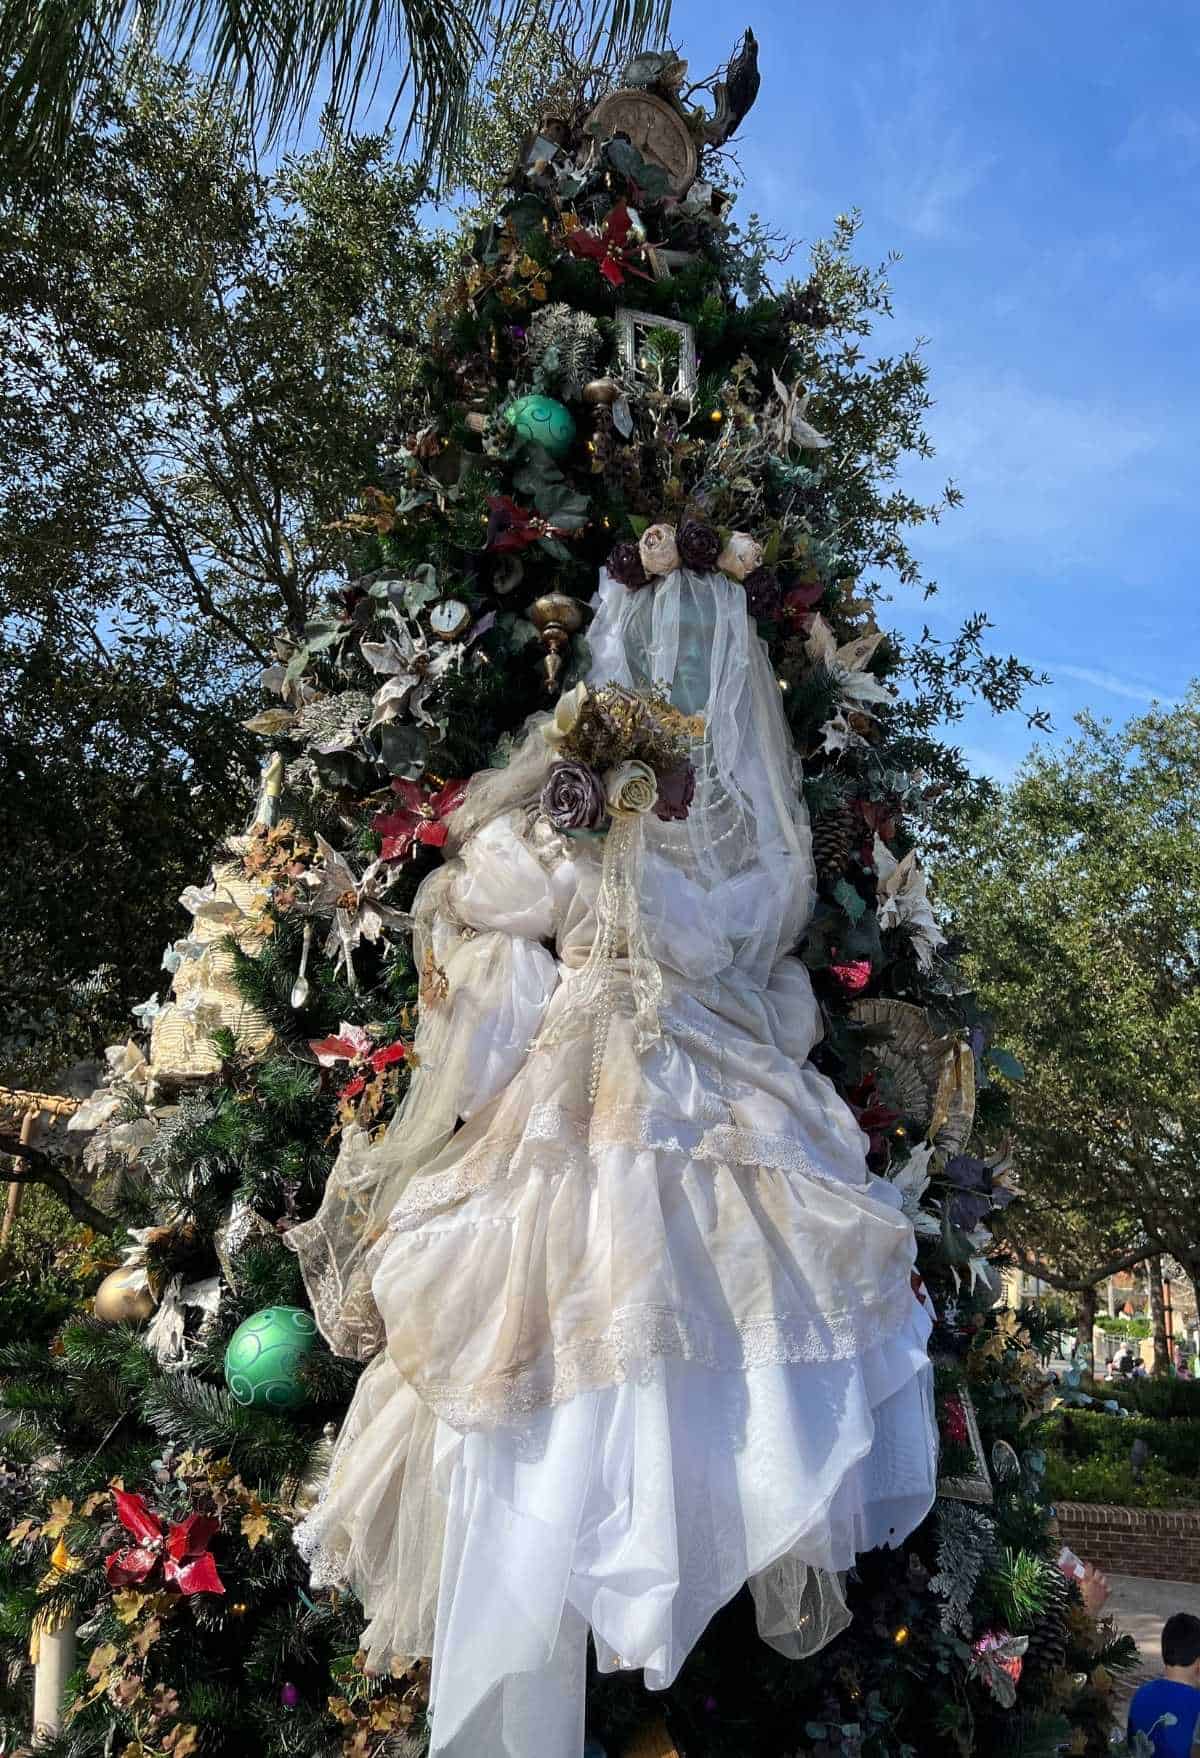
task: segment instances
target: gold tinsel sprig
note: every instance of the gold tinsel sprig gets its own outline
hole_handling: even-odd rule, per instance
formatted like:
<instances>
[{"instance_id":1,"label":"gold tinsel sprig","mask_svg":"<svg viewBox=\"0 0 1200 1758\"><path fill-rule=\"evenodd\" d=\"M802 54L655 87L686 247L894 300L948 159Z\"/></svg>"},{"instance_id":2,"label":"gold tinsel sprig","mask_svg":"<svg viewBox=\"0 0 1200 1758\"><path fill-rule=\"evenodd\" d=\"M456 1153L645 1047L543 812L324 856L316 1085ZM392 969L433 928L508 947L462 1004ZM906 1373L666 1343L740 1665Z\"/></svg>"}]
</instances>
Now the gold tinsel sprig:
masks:
<instances>
[{"instance_id":1,"label":"gold tinsel sprig","mask_svg":"<svg viewBox=\"0 0 1200 1758\"><path fill-rule=\"evenodd\" d=\"M704 737L703 717L683 715L658 687L641 694L611 682L586 695L574 724L561 746L561 754L602 772L626 761L641 761L659 774L669 773L687 761L690 746Z\"/></svg>"}]
</instances>

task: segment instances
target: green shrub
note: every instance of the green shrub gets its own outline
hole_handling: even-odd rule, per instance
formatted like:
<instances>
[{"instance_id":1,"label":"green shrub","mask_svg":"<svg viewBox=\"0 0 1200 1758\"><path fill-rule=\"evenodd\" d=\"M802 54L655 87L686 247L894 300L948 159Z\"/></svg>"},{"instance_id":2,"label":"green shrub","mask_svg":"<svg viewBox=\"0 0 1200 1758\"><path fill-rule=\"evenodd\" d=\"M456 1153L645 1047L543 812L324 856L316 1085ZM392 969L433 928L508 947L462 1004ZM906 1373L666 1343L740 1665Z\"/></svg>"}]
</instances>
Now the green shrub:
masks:
<instances>
[{"instance_id":1,"label":"green shrub","mask_svg":"<svg viewBox=\"0 0 1200 1758\"><path fill-rule=\"evenodd\" d=\"M1188 1419L1200 1421L1200 1381L1167 1378L1157 1379L1146 1378L1097 1383L1094 1389L1097 1397L1114 1399L1124 1408L1136 1414L1159 1419Z\"/></svg>"},{"instance_id":2,"label":"green shrub","mask_svg":"<svg viewBox=\"0 0 1200 1758\"><path fill-rule=\"evenodd\" d=\"M1192 1507L1200 1501L1200 1493L1195 1482L1171 1474L1153 1460L1146 1465L1140 1482L1134 1483L1128 1459L1120 1462L1102 1458L1071 1463L1050 1453L1044 1479L1047 1492L1055 1501L1075 1501L1154 1509Z\"/></svg>"},{"instance_id":3,"label":"green shrub","mask_svg":"<svg viewBox=\"0 0 1200 1758\"><path fill-rule=\"evenodd\" d=\"M1150 1337L1150 1324L1149 1319L1102 1315L1095 1320L1096 1327L1108 1334L1118 1335L1131 1340L1142 1340Z\"/></svg>"},{"instance_id":4,"label":"green shrub","mask_svg":"<svg viewBox=\"0 0 1200 1758\"><path fill-rule=\"evenodd\" d=\"M1071 1409L1058 1411L1048 1420L1044 1434L1047 1457L1046 1485L1050 1494L1058 1499L1106 1501L1120 1505L1150 1507L1200 1505L1200 1420L1158 1419L1142 1416L1122 1417L1099 1411ZM1129 1458L1135 1440L1140 1437L1146 1444L1149 1456L1139 1483L1134 1482Z\"/></svg>"}]
</instances>

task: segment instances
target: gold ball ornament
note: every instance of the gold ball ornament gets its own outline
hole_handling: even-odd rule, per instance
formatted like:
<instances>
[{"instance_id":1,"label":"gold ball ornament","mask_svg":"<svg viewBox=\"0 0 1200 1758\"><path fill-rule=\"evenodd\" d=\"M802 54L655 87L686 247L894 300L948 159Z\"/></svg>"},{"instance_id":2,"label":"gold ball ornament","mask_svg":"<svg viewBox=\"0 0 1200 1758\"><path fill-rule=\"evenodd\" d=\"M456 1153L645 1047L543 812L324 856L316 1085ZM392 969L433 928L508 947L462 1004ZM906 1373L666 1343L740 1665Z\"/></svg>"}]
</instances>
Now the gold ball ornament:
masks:
<instances>
[{"instance_id":1,"label":"gold ball ornament","mask_svg":"<svg viewBox=\"0 0 1200 1758\"><path fill-rule=\"evenodd\" d=\"M152 1315L157 1303L149 1285L145 1269L138 1264L114 1270L103 1280L93 1299L93 1310L97 1319L106 1324L142 1323Z\"/></svg>"},{"instance_id":2,"label":"gold ball ornament","mask_svg":"<svg viewBox=\"0 0 1200 1758\"><path fill-rule=\"evenodd\" d=\"M606 406L615 403L620 394L620 386L617 380L611 377L602 377L586 383L582 392L585 403L595 406Z\"/></svg>"}]
</instances>

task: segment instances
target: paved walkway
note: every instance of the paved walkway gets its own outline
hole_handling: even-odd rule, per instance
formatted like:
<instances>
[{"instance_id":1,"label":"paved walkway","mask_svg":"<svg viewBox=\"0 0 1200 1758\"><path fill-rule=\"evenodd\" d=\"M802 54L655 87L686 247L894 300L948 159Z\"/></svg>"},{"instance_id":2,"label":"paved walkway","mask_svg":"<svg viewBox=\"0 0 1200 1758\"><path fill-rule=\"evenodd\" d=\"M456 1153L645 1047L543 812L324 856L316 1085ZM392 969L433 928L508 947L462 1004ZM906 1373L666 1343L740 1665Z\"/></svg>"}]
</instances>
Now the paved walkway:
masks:
<instances>
[{"instance_id":1,"label":"paved walkway","mask_svg":"<svg viewBox=\"0 0 1200 1758\"><path fill-rule=\"evenodd\" d=\"M1115 1704L1118 1720L1122 1719L1125 1706L1139 1684L1161 1670L1161 1628L1167 1618L1175 1612L1185 1611L1200 1617L1200 1584L1175 1582L1110 1573L1111 1595L1104 1609L1115 1621L1119 1629L1131 1635L1136 1642L1142 1661L1141 1669L1124 1682Z\"/></svg>"}]
</instances>

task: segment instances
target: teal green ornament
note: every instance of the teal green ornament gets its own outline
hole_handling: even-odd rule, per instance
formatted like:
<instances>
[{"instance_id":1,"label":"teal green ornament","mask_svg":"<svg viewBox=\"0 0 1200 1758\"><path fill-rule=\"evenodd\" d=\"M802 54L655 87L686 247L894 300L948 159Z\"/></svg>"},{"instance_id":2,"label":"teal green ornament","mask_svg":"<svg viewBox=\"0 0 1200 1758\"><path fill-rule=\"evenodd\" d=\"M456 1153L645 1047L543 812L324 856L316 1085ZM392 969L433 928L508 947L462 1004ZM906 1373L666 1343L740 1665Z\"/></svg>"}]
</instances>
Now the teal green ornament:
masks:
<instances>
[{"instance_id":1,"label":"teal green ornament","mask_svg":"<svg viewBox=\"0 0 1200 1758\"><path fill-rule=\"evenodd\" d=\"M576 434L576 425L570 410L556 399L541 394L528 394L516 400L506 411L506 419L521 438L538 444L555 458L562 458L569 450Z\"/></svg>"},{"instance_id":2,"label":"teal green ornament","mask_svg":"<svg viewBox=\"0 0 1200 1758\"><path fill-rule=\"evenodd\" d=\"M305 1404L308 1394L300 1379L300 1368L317 1341L317 1328L311 1313L298 1307L268 1307L253 1314L238 1327L227 1346L224 1363L225 1379L235 1401L246 1407L291 1411Z\"/></svg>"}]
</instances>

